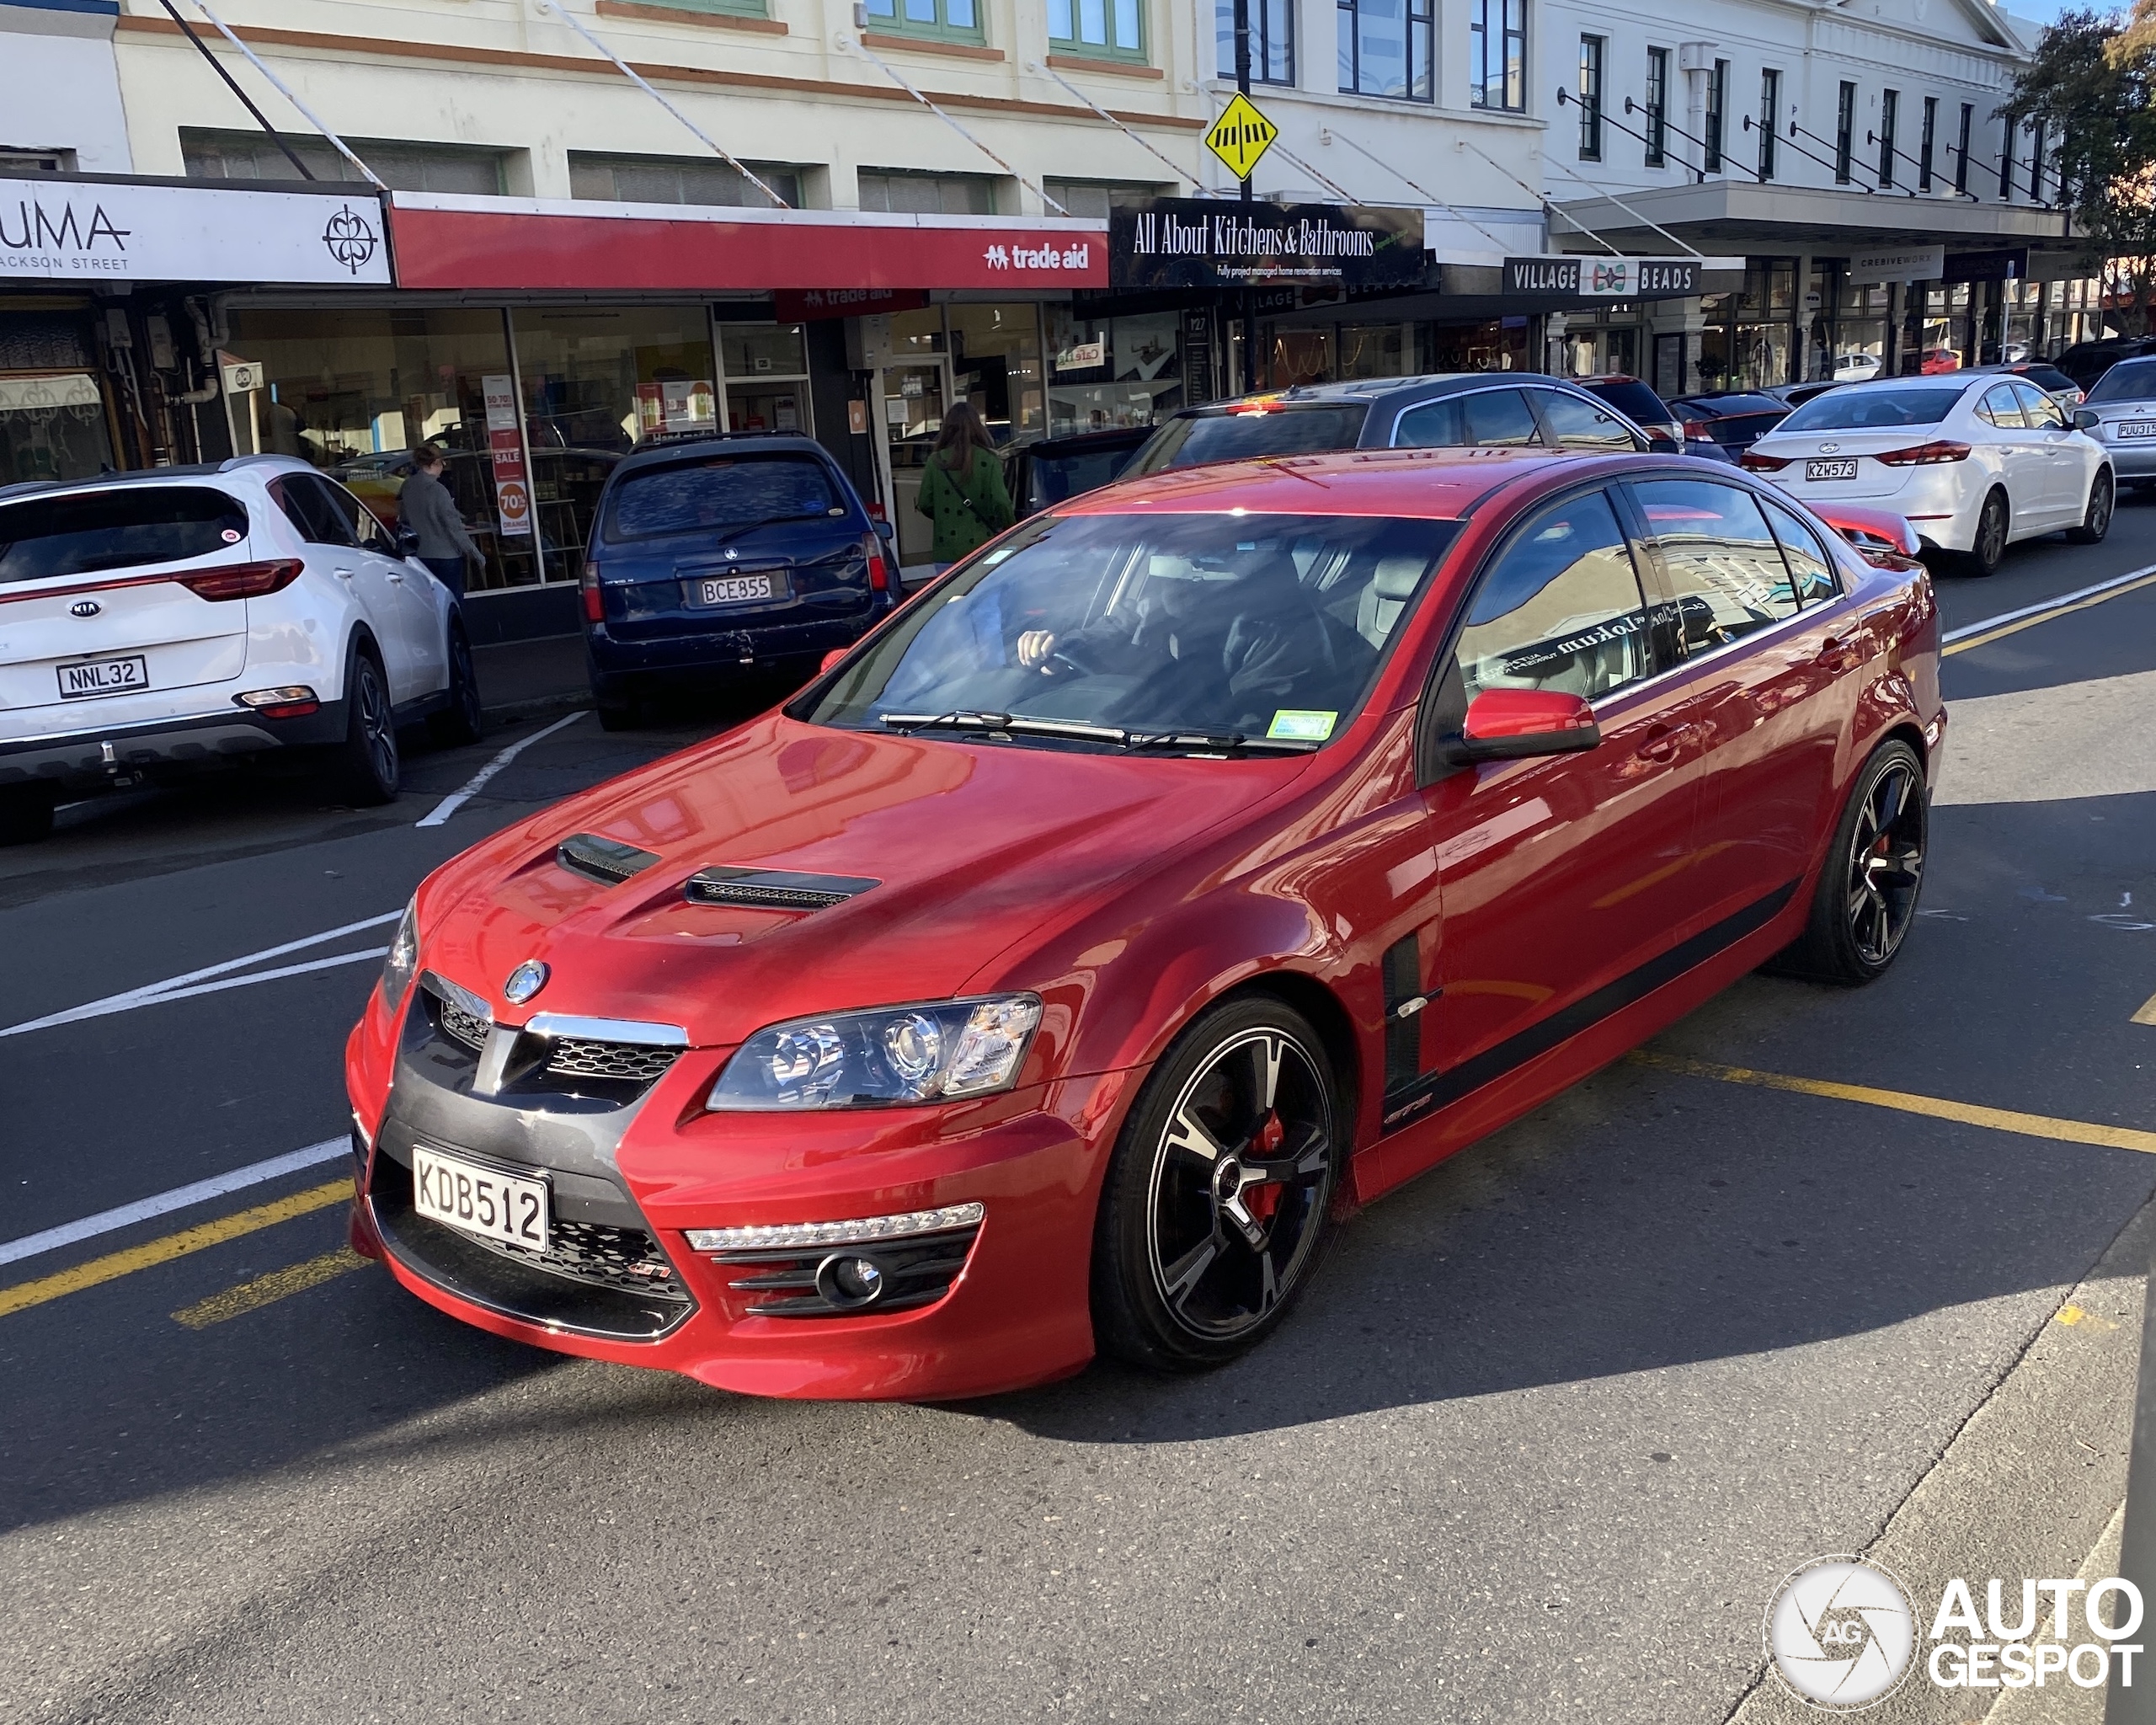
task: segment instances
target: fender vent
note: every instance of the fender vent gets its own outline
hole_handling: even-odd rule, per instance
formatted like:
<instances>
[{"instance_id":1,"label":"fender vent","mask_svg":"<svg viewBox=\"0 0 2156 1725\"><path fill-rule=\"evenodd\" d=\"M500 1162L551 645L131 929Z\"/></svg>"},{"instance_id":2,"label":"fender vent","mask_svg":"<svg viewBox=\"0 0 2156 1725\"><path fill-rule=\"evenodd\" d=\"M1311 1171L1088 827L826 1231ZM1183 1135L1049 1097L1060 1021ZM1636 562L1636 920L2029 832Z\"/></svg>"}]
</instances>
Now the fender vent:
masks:
<instances>
[{"instance_id":1,"label":"fender vent","mask_svg":"<svg viewBox=\"0 0 2156 1725\"><path fill-rule=\"evenodd\" d=\"M874 879L804 873L759 870L713 865L690 876L684 889L690 902L813 911L833 906L880 884Z\"/></svg>"},{"instance_id":2,"label":"fender vent","mask_svg":"<svg viewBox=\"0 0 2156 1725\"><path fill-rule=\"evenodd\" d=\"M563 868L610 885L621 884L654 865L660 859L656 855L626 843L593 834L576 834L558 844L555 859Z\"/></svg>"}]
</instances>

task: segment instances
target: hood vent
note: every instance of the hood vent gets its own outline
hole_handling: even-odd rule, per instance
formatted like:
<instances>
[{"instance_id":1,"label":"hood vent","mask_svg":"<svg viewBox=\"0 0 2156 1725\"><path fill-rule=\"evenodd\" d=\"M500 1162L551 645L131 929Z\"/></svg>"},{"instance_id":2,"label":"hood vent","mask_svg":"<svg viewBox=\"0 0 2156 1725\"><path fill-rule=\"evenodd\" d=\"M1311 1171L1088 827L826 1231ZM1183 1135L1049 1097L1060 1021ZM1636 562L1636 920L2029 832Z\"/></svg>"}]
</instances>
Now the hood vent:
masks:
<instances>
[{"instance_id":1,"label":"hood vent","mask_svg":"<svg viewBox=\"0 0 2156 1725\"><path fill-rule=\"evenodd\" d=\"M556 851L556 860L563 868L610 885L623 883L659 861L659 856L623 842L593 834L577 834L561 842Z\"/></svg>"},{"instance_id":2,"label":"hood vent","mask_svg":"<svg viewBox=\"0 0 2156 1725\"><path fill-rule=\"evenodd\" d=\"M686 882L686 896L693 903L813 911L838 905L881 884L874 879L815 873L712 866L698 871Z\"/></svg>"}]
</instances>

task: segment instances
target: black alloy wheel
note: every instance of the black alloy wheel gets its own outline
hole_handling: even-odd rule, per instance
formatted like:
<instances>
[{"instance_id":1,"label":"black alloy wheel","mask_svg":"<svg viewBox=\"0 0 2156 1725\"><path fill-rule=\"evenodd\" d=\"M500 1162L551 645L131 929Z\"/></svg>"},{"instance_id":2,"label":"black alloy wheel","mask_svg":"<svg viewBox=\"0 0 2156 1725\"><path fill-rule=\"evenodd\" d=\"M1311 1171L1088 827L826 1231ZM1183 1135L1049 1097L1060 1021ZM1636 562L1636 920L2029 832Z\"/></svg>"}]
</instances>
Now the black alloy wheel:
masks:
<instances>
[{"instance_id":1,"label":"black alloy wheel","mask_svg":"<svg viewBox=\"0 0 2156 1725\"><path fill-rule=\"evenodd\" d=\"M2080 526L2068 530L2067 537L2070 542L2080 544L2100 544L2106 538L2115 510L2116 485L2110 469L2100 469L2092 484L2083 521Z\"/></svg>"},{"instance_id":2,"label":"black alloy wheel","mask_svg":"<svg viewBox=\"0 0 2156 1725\"><path fill-rule=\"evenodd\" d=\"M1997 570L2007 548L2010 520L2009 504L2004 490L1995 489L1986 497L1977 526L1971 551L1961 560L1964 573L1978 577L1988 577Z\"/></svg>"},{"instance_id":3,"label":"black alloy wheel","mask_svg":"<svg viewBox=\"0 0 2156 1725\"><path fill-rule=\"evenodd\" d=\"M472 652L461 621L452 619L447 640L449 679L446 707L430 716L430 729L435 741L441 746L459 746L478 742L482 736L483 713Z\"/></svg>"},{"instance_id":4,"label":"black alloy wheel","mask_svg":"<svg viewBox=\"0 0 2156 1725\"><path fill-rule=\"evenodd\" d=\"M1908 744L1897 738L1879 746L1859 775L1822 873L1806 934L1785 957L1785 968L1820 980L1854 985L1870 982L1884 974L1901 948L1915 916L1927 853L1929 798L1921 761Z\"/></svg>"},{"instance_id":5,"label":"black alloy wheel","mask_svg":"<svg viewBox=\"0 0 2156 1725\"><path fill-rule=\"evenodd\" d=\"M376 806L393 800L399 788L401 766L393 714L384 674L371 648L361 648L355 653L347 685L347 739L338 749L332 777L337 794L354 807Z\"/></svg>"},{"instance_id":6,"label":"black alloy wheel","mask_svg":"<svg viewBox=\"0 0 2156 1725\"><path fill-rule=\"evenodd\" d=\"M1155 1070L1122 1136L1107 1182L1097 1240L1093 1300L1097 1338L1104 1349L1150 1370L1186 1373L1220 1365L1247 1349L1278 1324L1312 1273L1326 1233L1343 1135L1337 1087L1320 1039L1302 1016L1274 999L1254 996L1229 1001L1195 1022Z\"/></svg>"}]
</instances>

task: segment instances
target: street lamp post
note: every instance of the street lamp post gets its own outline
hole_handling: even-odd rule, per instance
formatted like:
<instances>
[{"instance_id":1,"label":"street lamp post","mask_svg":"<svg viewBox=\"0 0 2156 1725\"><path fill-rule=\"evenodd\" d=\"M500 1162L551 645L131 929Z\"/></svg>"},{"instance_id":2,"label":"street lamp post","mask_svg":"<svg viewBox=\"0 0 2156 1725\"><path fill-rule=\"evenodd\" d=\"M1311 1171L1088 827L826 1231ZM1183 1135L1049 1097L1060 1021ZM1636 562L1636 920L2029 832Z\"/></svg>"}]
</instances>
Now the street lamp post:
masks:
<instances>
[{"instance_id":1,"label":"street lamp post","mask_svg":"<svg viewBox=\"0 0 2156 1725\"><path fill-rule=\"evenodd\" d=\"M1257 391L1255 295L1246 280L1241 291L1242 356L1242 392L1247 395ZM1247 99L1251 81L1249 0L1234 0L1233 19L1235 80L1239 93ZM1246 207L1243 213L1247 221L1252 195L1251 179L1246 175L1241 179L1241 200Z\"/></svg>"}]
</instances>

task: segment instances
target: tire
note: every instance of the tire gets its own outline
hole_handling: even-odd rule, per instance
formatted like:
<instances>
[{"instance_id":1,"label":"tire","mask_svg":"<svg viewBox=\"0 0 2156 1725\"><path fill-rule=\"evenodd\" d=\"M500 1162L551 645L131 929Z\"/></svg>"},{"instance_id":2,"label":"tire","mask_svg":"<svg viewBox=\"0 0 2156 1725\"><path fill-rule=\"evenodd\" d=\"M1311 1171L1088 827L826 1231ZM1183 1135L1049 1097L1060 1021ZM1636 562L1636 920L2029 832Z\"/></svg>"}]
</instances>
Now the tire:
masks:
<instances>
[{"instance_id":1,"label":"tire","mask_svg":"<svg viewBox=\"0 0 2156 1725\"><path fill-rule=\"evenodd\" d=\"M0 788L0 846L35 842L47 837L53 829L57 788L40 783Z\"/></svg>"},{"instance_id":2,"label":"tire","mask_svg":"<svg viewBox=\"0 0 2156 1725\"><path fill-rule=\"evenodd\" d=\"M482 707L472 653L462 622L452 618L447 643L450 679L446 707L429 716L430 732L437 745L446 747L467 745L481 740L483 728Z\"/></svg>"},{"instance_id":3,"label":"tire","mask_svg":"<svg viewBox=\"0 0 2156 1725\"><path fill-rule=\"evenodd\" d=\"M1822 870L1806 932L1785 953L1779 968L1813 979L1849 986L1874 982L1889 969L1913 921L1927 852L1929 806L1921 761L1907 742L1892 739L1876 750L1858 775Z\"/></svg>"},{"instance_id":4,"label":"tire","mask_svg":"<svg viewBox=\"0 0 2156 1725\"><path fill-rule=\"evenodd\" d=\"M354 807L375 807L393 800L399 788L401 768L393 716L385 675L371 645L363 645L355 649L346 687L347 738L334 750L328 780L338 798Z\"/></svg>"},{"instance_id":5,"label":"tire","mask_svg":"<svg viewBox=\"0 0 2156 1725\"><path fill-rule=\"evenodd\" d=\"M1995 572L2004 557L2010 529L2010 511L2004 491L1995 488L1988 494L1981 511L1971 551L1961 556L1957 565L1961 574L1977 577L1988 577Z\"/></svg>"},{"instance_id":6,"label":"tire","mask_svg":"<svg viewBox=\"0 0 2156 1725\"><path fill-rule=\"evenodd\" d=\"M637 702L622 703L609 702L598 703L596 711L602 729L609 733L626 731L637 728L641 714L641 704Z\"/></svg>"},{"instance_id":7,"label":"tire","mask_svg":"<svg viewBox=\"0 0 2156 1725\"><path fill-rule=\"evenodd\" d=\"M2094 479L2081 526L2068 529L2066 537L2071 542L2087 545L2102 543L2107 536L2116 507L2116 484L2111 471L2105 467Z\"/></svg>"},{"instance_id":8,"label":"tire","mask_svg":"<svg viewBox=\"0 0 2156 1725\"><path fill-rule=\"evenodd\" d=\"M1302 1016L1277 1000L1247 995L1203 1012L1178 1039L1153 1071L1121 1136L1106 1179L1096 1233L1091 1300L1097 1340L1103 1351L1154 1372L1186 1373L1213 1369L1245 1353L1278 1326L1314 1272L1326 1235L1345 1131L1337 1084L1319 1037Z\"/></svg>"}]
</instances>

